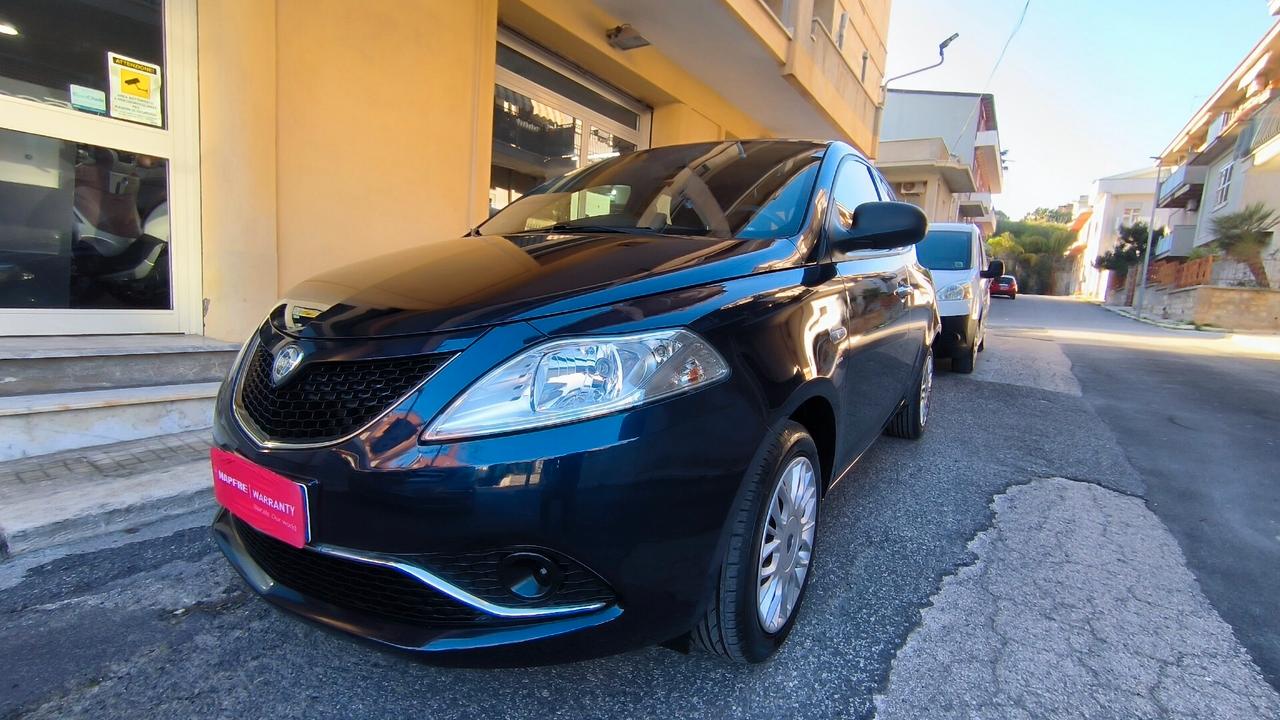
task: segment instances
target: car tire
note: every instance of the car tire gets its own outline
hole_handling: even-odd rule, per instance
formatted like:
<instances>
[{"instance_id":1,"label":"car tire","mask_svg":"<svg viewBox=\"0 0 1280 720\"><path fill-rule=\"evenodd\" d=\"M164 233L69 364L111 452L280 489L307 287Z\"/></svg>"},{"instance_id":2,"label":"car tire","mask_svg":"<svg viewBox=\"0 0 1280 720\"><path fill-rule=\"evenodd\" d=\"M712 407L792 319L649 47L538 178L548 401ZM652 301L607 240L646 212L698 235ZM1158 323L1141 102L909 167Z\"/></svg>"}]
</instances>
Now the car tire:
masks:
<instances>
[{"instance_id":1,"label":"car tire","mask_svg":"<svg viewBox=\"0 0 1280 720\"><path fill-rule=\"evenodd\" d=\"M951 371L959 373L968 374L973 372L976 362L977 348L972 340L968 345L955 347L951 357Z\"/></svg>"},{"instance_id":2,"label":"car tire","mask_svg":"<svg viewBox=\"0 0 1280 720\"><path fill-rule=\"evenodd\" d=\"M822 478L816 444L803 425L788 421L771 441L755 467L748 472L746 490L731 518L731 533L716 585L705 613L691 633L693 644L711 653L744 663L760 663L771 657L785 641L799 615L807 586L812 576ZM790 568L797 567L807 543L808 553L790 609L779 625L770 629L763 618L761 580L764 562L764 537L779 538L779 553L773 557L775 570L780 563L785 566L780 578L784 585L793 578ZM771 506L783 502L779 497L784 479L789 481L798 466L802 473L806 463L811 475L811 490L805 490L800 506L809 513L808 517L799 516L796 524L777 529L777 519L785 510L771 511ZM806 540L804 528L812 528Z\"/></svg>"},{"instance_id":3,"label":"car tire","mask_svg":"<svg viewBox=\"0 0 1280 720\"><path fill-rule=\"evenodd\" d=\"M933 378L934 355L931 348L926 351L925 358L921 365L916 382L913 387L913 393L891 419L886 429L886 433L893 437L916 440L923 436L927 422Z\"/></svg>"},{"instance_id":4,"label":"car tire","mask_svg":"<svg viewBox=\"0 0 1280 720\"><path fill-rule=\"evenodd\" d=\"M1015 294L1011 294L1008 296L1010 300L1016 300L1017 295Z\"/></svg>"}]
</instances>

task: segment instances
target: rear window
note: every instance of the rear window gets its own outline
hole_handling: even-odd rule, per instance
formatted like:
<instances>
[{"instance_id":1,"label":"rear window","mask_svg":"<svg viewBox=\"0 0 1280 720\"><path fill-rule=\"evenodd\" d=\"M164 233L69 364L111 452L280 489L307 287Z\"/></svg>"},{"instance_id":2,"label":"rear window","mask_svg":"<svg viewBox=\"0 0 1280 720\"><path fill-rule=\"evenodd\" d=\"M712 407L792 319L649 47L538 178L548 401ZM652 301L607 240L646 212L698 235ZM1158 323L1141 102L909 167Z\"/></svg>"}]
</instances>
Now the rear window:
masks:
<instances>
[{"instance_id":1,"label":"rear window","mask_svg":"<svg viewBox=\"0 0 1280 720\"><path fill-rule=\"evenodd\" d=\"M944 230L934 230L928 232L925 237L916 247L917 258L922 265L932 270L962 270L972 268L972 234L966 231Z\"/></svg>"},{"instance_id":2,"label":"rear window","mask_svg":"<svg viewBox=\"0 0 1280 720\"><path fill-rule=\"evenodd\" d=\"M1015 282L1015 278L1009 275L1005 275L1000 277L999 282L1003 284L1011 284Z\"/></svg>"}]
</instances>

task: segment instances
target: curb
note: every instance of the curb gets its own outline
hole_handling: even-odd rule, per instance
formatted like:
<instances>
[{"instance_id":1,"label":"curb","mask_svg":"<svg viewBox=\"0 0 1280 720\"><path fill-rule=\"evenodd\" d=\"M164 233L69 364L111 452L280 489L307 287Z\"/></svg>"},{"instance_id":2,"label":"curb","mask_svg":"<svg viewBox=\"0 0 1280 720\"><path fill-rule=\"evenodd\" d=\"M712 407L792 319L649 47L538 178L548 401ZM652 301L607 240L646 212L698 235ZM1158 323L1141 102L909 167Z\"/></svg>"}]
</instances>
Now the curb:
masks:
<instances>
[{"instance_id":1,"label":"curb","mask_svg":"<svg viewBox=\"0 0 1280 720\"><path fill-rule=\"evenodd\" d=\"M1217 328L1210 330L1204 330L1191 324L1177 323L1168 321L1156 320L1145 317L1139 318L1136 314L1129 312L1127 306L1123 308L1104 304L1096 303L1101 307L1115 314L1143 323L1168 329L1185 330L1199 332L1210 332L1229 335L1233 334L1231 330Z\"/></svg>"},{"instance_id":2,"label":"curb","mask_svg":"<svg viewBox=\"0 0 1280 720\"><path fill-rule=\"evenodd\" d=\"M89 514L62 519L12 532L0 526L0 562L24 553L112 532L141 528L176 516L207 509L212 512L214 504L211 487L194 490Z\"/></svg>"},{"instance_id":3,"label":"curb","mask_svg":"<svg viewBox=\"0 0 1280 720\"><path fill-rule=\"evenodd\" d=\"M202 510L211 510L214 505L214 493L211 488L201 488L167 497L162 497L100 512L52 521L47 524L6 532L5 528L0 528L0 561L8 560L20 554L113 532L143 528L160 521Z\"/></svg>"}]
</instances>

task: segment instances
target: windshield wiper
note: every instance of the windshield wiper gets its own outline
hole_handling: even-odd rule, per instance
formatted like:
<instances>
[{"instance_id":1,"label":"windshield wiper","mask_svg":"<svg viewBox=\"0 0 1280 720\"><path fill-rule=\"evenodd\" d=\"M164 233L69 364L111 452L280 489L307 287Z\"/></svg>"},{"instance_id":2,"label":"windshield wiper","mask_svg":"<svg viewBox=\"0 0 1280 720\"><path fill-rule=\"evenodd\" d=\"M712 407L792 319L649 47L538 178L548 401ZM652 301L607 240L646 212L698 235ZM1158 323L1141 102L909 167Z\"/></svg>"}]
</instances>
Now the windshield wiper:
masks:
<instances>
[{"instance_id":1,"label":"windshield wiper","mask_svg":"<svg viewBox=\"0 0 1280 720\"><path fill-rule=\"evenodd\" d=\"M557 223L550 226L517 231L513 234L554 233L567 233L571 232L592 233L644 234L649 234L653 232L650 228L619 226L574 224L566 223Z\"/></svg>"}]
</instances>

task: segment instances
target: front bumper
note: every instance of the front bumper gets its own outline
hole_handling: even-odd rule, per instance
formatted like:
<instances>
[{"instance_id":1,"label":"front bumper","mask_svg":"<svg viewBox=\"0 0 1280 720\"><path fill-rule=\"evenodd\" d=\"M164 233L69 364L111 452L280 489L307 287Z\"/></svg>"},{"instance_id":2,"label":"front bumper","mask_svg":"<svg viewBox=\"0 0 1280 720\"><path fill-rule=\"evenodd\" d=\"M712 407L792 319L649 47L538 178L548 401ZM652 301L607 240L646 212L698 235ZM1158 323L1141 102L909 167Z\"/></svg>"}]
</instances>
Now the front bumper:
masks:
<instances>
[{"instance_id":1,"label":"front bumper","mask_svg":"<svg viewBox=\"0 0 1280 720\"><path fill-rule=\"evenodd\" d=\"M940 333L935 341L935 353L942 357L948 356L963 348L969 348L977 334L977 320L966 314L964 315L946 315L941 318L942 328Z\"/></svg>"},{"instance_id":2,"label":"front bumper","mask_svg":"<svg viewBox=\"0 0 1280 720\"><path fill-rule=\"evenodd\" d=\"M763 415L734 377L719 385L632 411L553 428L456 443L403 446L375 455L361 438L319 449L264 449L255 445L221 407L214 424L216 444L307 486L310 500L311 540L307 552L335 551L363 559L387 559L433 571L431 556L514 552L531 548L558 557L595 578L608 590L569 612L513 617L451 598L475 617L465 622L414 620L344 598L293 587L270 573L246 541L245 531L222 510L212 528L220 547L253 588L274 603L317 622L385 644L465 664L537 664L606 654L674 639L694 626L713 587L723 550L725 525L749 464L765 433ZM495 589L492 577L453 566L455 584L473 597L486 597L496 608L529 607ZM554 596L546 602L556 607L569 606Z\"/></svg>"}]
</instances>

